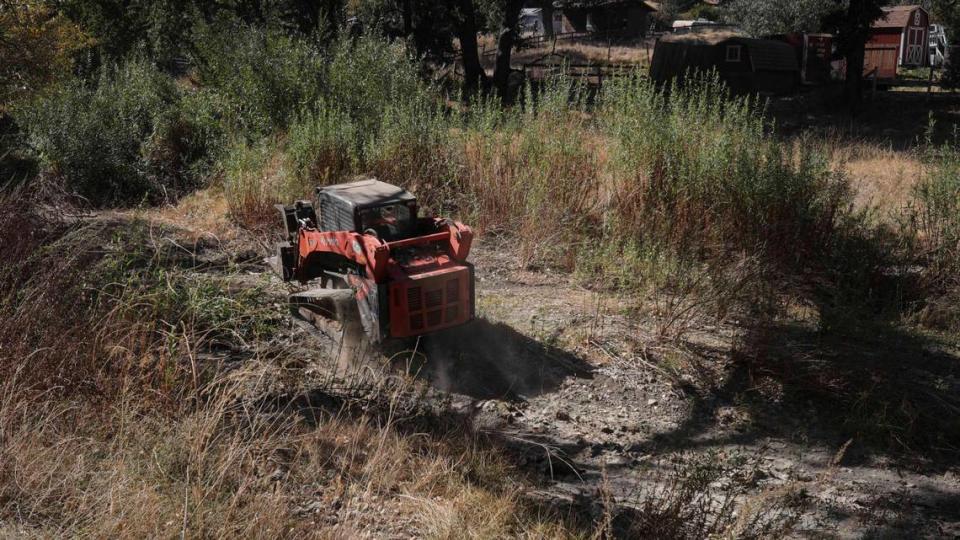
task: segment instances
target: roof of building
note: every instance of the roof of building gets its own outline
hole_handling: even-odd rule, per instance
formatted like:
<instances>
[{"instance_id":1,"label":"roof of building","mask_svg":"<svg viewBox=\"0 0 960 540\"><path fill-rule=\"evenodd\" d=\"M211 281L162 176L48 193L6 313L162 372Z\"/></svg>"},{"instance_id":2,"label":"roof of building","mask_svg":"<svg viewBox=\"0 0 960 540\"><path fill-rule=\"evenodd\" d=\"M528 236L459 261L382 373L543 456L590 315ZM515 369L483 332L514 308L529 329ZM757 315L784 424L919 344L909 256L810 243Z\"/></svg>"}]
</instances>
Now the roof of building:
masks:
<instances>
[{"instance_id":1,"label":"roof of building","mask_svg":"<svg viewBox=\"0 0 960 540\"><path fill-rule=\"evenodd\" d=\"M745 34L739 31L726 29L727 30L708 30L695 32L671 34L661 37L660 41L671 43L683 43L707 45L715 45L719 43L732 38L745 37Z\"/></svg>"},{"instance_id":2,"label":"roof of building","mask_svg":"<svg viewBox=\"0 0 960 540\"><path fill-rule=\"evenodd\" d=\"M347 183L317 187L318 191L323 191L331 195L354 204L358 207L377 206L385 204L409 202L417 199L405 189L374 179L365 179Z\"/></svg>"},{"instance_id":3,"label":"roof of building","mask_svg":"<svg viewBox=\"0 0 960 540\"><path fill-rule=\"evenodd\" d=\"M579 9L612 6L610 5L626 4L630 3L635 4L640 4L653 11L660 11L661 7L661 2L649 0L558 0L554 2L554 7L559 9L568 8Z\"/></svg>"},{"instance_id":4,"label":"roof of building","mask_svg":"<svg viewBox=\"0 0 960 540\"><path fill-rule=\"evenodd\" d=\"M795 49L783 41L750 38L739 32L728 30L723 31L710 31L681 34L675 34L663 37L661 41L668 43L680 43L694 45L714 46L723 43L743 45L748 49L750 58L754 71L799 71Z\"/></svg>"},{"instance_id":5,"label":"roof of building","mask_svg":"<svg viewBox=\"0 0 960 540\"><path fill-rule=\"evenodd\" d=\"M908 26L911 17L914 11L924 8L918 5L905 5L901 6L883 7L884 16L876 20L871 27L875 28L902 28Z\"/></svg>"}]
</instances>

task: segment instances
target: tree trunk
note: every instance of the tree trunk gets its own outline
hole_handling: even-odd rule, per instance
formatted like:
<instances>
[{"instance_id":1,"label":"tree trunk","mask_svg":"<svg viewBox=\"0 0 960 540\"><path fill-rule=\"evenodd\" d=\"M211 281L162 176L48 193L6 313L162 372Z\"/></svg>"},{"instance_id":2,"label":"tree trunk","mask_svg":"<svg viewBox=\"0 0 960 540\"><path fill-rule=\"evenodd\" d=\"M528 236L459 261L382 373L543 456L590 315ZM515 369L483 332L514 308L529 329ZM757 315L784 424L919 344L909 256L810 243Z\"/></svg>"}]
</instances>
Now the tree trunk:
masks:
<instances>
[{"instance_id":1,"label":"tree trunk","mask_svg":"<svg viewBox=\"0 0 960 540\"><path fill-rule=\"evenodd\" d=\"M462 63L464 68L464 96L470 98L486 81L486 74L479 57L479 52L477 44L477 31L476 16L472 0L458 0L459 13L460 17L456 29L458 38L460 42Z\"/></svg>"},{"instance_id":2,"label":"tree trunk","mask_svg":"<svg viewBox=\"0 0 960 540\"><path fill-rule=\"evenodd\" d=\"M411 0L403 0L401 5L403 28L403 36L409 36L413 33L412 14L413 8L412 10Z\"/></svg>"},{"instance_id":3,"label":"tree trunk","mask_svg":"<svg viewBox=\"0 0 960 540\"><path fill-rule=\"evenodd\" d=\"M863 78L863 74L865 59L865 55L864 46L853 48L847 58L846 73L846 78L844 90L844 97L850 109L851 113L855 114L858 112L862 102Z\"/></svg>"},{"instance_id":4,"label":"tree trunk","mask_svg":"<svg viewBox=\"0 0 960 540\"><path fill-rule=\"evenodd\" d=\"M845 13L841 11L837 13L842 19L839 24L839 31L840 44L847 60L846 79L844 89L844 96L851 113L857 114L862 103L863 73L865 58L865 45L869 38L873 22L882 15L879 0L850 0Z\"/></svg>"},{"instance_id":5,"label":"tree trunk","mask_svg":"<svg viewBox=\"0 0 960 540\"><path fill-rule=\"evenodd\" d=\"M541 3L541 21L543 25L545 39L552 40L554 36L553 19L553 0L543 0Z\"/></svg>"},{"instance_id":6,"label":"tree trunk","mask_svg":"<svg viewBox=\"0 0 960 540\"><path fill-rule=\"evenodd\" d=\"M507 0L504 10L504 16L498 39L496 63L494 73L494 84L502 99L509 102L509 77L511 66L511 51L516 40L516 28L522 6L522 0Z\"/></svg>"}]
</instances>

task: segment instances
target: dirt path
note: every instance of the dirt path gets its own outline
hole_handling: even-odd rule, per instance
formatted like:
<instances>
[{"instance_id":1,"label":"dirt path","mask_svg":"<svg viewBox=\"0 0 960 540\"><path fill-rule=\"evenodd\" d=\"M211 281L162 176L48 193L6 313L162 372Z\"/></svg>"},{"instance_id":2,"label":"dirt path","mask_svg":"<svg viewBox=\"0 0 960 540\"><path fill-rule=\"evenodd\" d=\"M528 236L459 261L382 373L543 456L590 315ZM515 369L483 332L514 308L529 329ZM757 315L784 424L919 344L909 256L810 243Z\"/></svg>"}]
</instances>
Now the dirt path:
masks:
<instances>
[{"instance_id":1,"label":"dirt path","mask_svg":"<svg viewBox=\"0 0 960 540\"><path fill-rule=\"evenodd\" d=\"M766 506L783 521L796 521L796 533L854 538L870 532L880 536L954 537L960 533L960 470L956 463L906 462L862 446L844 433L818 426L824 411L816 409L790 411L773 408L765 415L739 402L743 397L731 382L741 376L730 356L737 327L710 328L687 336L683 344L659 344L648 321L627 319L622 302L581 288L565 275L520 270L517 261L482 243L476 251L480 329L427 349L433 367L427 373L438 387L468 396L480 414L479 426L528 445L530 464L547 482L538 496L573 501L594 497L600 489L626 509L649 504L649 498L668 497L678 475L666 476L662 471L681 471L680 476L702 467L719 470L708 487L715 506L729 496L754 508ZM720 392L701 384L680 363L723 381Z\"/></svg>"},{"instance_id":2,"label":"dirt path","mask_svg":"<svg viewBox=\"0 0 960 540\"><path fill-rule=\"evenodd\" d=\"M526 495L532 499L594 515L613 512L608 518L629 523L632 515L674 515L691 520L710 514L764 536L776 536L783 527L792 527L794 536L855 538L870 534L881 537L954 537L960 534L960 468L956 463L889 456L832 427L831 412L815 404L770 398L770 407L760 407L748 396L766 392L763 380L743 371L733 357L738 327L703 325L678 344L655 340L654 324L631 313L624 301L584 289L565 273L523 270L515 259L488 243L480 242L472 257L477 267L478 322L422 342L420 351L429 359L412 369L433 388L422 396L450 414L459 414L510 448L522 466L538 480ZM281 300L285 289L263 266L249 262L237 283L268 283ZM308 377L325 378L335 364L316 353L317 362L305 368ZM306 332L291 330L291 346L308 351L317 344ZM206 254L215 272L217 247L210 243ZM708 510L670 513L671 505Z\"/></svg>"}]
</instances>

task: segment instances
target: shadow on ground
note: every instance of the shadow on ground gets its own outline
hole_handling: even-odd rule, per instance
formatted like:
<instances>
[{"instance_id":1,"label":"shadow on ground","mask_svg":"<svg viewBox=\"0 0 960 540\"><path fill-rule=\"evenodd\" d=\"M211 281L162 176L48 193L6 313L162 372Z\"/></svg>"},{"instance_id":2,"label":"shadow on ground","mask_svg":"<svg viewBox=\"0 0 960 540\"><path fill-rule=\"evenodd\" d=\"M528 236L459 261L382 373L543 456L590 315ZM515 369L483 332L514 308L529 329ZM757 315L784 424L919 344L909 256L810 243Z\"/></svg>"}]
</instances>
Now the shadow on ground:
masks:
<instances>
[{"instance_id":1,"label":"shadow on ground","mask_svg":"<svg viewBox=\"0 0 960 540\"><path fill-rule=\"evenodd\" d=\"M954 460L943 458L960 456L960 359L936 340L889 325L872 322L859 327L828 332L812 327L793 324L767 325L750 331L735 347L732 366L721 383L695 396L691 413L677 429L656 435L650 442L653 447L674 449L727 444L749 444L770 435L837 448L852 440L843 462L852 466L878 454L908 462L922 462L935 469ZM748 421L729 429L716 429L723 424L721 410L732 405L747 413Z\"/></svg>"},{"instance_id":2,"label":"shadow on ground","mask_svg":"<svg viewBox=\"0 0 960 540\"><path fill-rule=\"evenodd\" d=\"M960 94L952 92L941 92L927 93L925 84L918 82L920 86L907 90L867 92L864 103L858 115L851 115L842 98L842 87L834 85L795 95L770 100L768 112L776 122L780 135L794 136L810 131L843 136L854 141L863 141L900 151L912 150L925 138L930 127L929 120L934 119L932 136L935 143L947 142L953 139L952 127L960 120Z\"/></svg>"},{"instance_id":3,"label":"shadow on ground","mask_svg":"<svg viewBox=\"0 0 960 540\"><path fill-rule=\"evenodd\" d=\"M517 331L509 325L478 319L469 324L426 337L421 341L420 348L423 354L416 357L421 360L408 366L408 371L428 381L438 389L479 399L519 400L555 391L567 377L591 378L593 370L587 362L570 353L535 340Z\"/></svg>"}]
</instances>

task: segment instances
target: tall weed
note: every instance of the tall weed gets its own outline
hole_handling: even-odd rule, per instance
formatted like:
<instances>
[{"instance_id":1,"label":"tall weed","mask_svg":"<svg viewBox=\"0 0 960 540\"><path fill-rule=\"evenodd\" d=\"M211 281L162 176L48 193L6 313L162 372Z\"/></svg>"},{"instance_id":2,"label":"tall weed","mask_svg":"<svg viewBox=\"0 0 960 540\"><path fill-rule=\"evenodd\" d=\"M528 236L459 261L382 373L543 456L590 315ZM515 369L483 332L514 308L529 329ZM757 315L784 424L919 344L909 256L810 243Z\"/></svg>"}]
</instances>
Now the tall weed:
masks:
<instances>
[{"instance_id":1,"label":"tall weed","mask_svg":"<svg viewBox=\"0 0 960 540\"><path fill-rule=\"evenodd\" d=\"M792 145L779 142L767 133L762 107L747 98L733 98L715 78L703 76L681 87L662 93L641 77L624 79L607 87L599 114L605 132L615 141L613 162L614 182L604 228L620 237L669 245L675 252L685 255L722 254L725 250L761 252L776 262L792 265L822 253L835 233L840 215L849 203L851 194L845 178L831 171L824 157L803 141Z\"/></svg>"},{"instance_id":2,"label":"tall weed","mask_svg":"<svg viewBox=\"0 0 960 540\"><path fill-rule=\"evenodd\" d=\"M206 91L214 91L224 110L223 120L226 131L237 137L243 137L252 140L271 135L277 130L282 129L304 108L316 102L323 94L326 83L326 55L312 40L294 36L277 29L261 29L233 21L221 21L210 25L199 25L196 34L197 47L194 55L199 81Z\"/></svg>"},{"instance_id":3,"label":"tall weed","mask_svg":"<svg viewBox=\"0 0 960 540\"><path fill-rule=\"evenodd\" d=\"M97 204L133 203L174 195L195 185L204 170L195 168L209 152L201 130L196 129L190 118L180 114L179 106L182 95L173 80L144 61L137 60L102 69L97 81L76 81L61 90L42 96L15 110L16 121L28 131L27 144L39 157L47 173L62 177L67 188Z\"/></svg>"},{"instance_id":4,"label":"tall weed","mask_svg":"<svg viewBox=\"0 0 960 540\"><path fill-rule=\"evenodd\" d=\"M941 147L933 149L928 153L929 166L926 176L915 186L914 195L918 205L915 217L921 234L921 242L925 250L924 255L941 278L956 280L960 279L960 146L948 144Z\"/></svg>"},{"instance_id":5,"label":"tall weed","mask_svg":"<svg viewBox=\"0 0 960 540\"><path fill-rule=\"evenodd\" d=\"M925 275L929 290L919 316L920 321L927 326L949 330L960 330L960 311L957 307L960 296L960 145L948 143L939 147L930 148L927 153L925 173L921 180L914 188L914 206L910 218L916 230L917 258L926 270Z\"/></svg>"}]
</instances>

